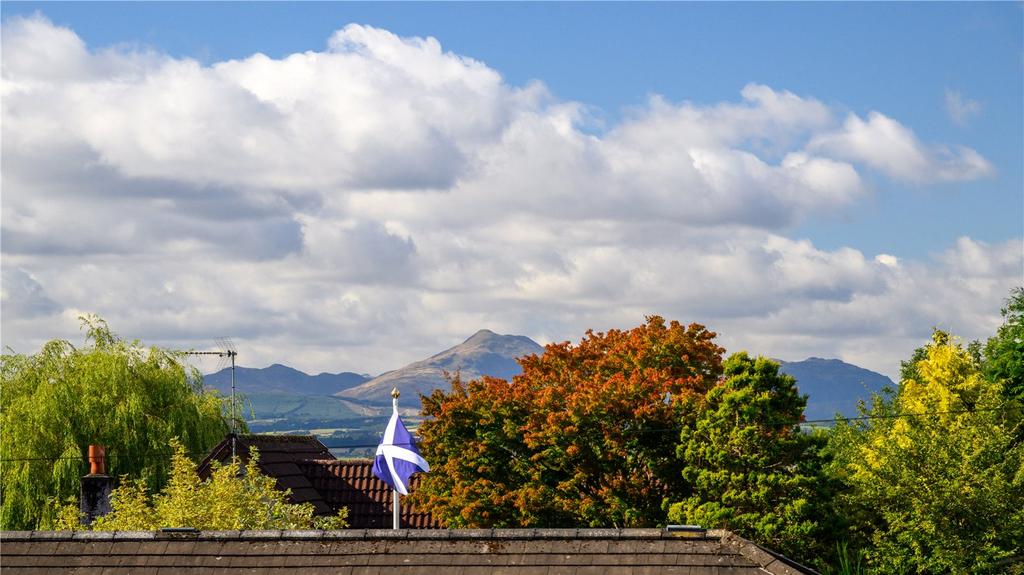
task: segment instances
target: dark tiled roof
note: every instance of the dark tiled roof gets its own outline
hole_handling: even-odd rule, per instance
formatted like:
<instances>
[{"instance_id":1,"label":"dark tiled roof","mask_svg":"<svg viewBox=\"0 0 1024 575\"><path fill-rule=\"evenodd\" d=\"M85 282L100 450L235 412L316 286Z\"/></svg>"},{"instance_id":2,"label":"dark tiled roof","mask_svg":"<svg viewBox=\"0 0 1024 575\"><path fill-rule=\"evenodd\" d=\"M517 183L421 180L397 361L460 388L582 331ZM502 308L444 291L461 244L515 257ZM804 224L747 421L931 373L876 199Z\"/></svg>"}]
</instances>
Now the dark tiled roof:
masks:
<instances>
[{"instance_id":1,"label":"dark tiled roof","mask_svg":"<svg viewBox=\"0 0 1024 575\"><path fill-rule=\"evenodd\" d=\"M391 505L392 493L388 485L379 480L372 472L373 460L317 460L298 463L299 467L331 508L347 507L349 525L354 528L389 528L393 523ZM430 514L421 512L403 502L400 512L400 523L403 528L436 528L441 526ZM410 481L410 492L418 488L420 474L414 474Z\"/></svg>"},{"instance_id":2,"label":"dark tiled roof","mask_svg":"<svg viewBox=\"0 0 1024 575\"><path fill-rule=\"evenodd\" d=\"M323 444L313 436L269 435L238 435L236 439L236 452L244 461L248 460L250 447L255 447L259 453L259 467L264 474L275 478L279 489L292 489L291 500L296 503L311 502L317 515L333 515L342 507L348 507L348 523L353 528L389 528L392 524L391 489L372 474L372 460L337 460ZM429 515L403 504L400 519L403 528L436 528L442 526ZM202 479L209 478L213 461L227 462L231 455L231 437L227 436L200 464L197 471ZM414 474L410 482L410 489L415 490L419 484L419 474Z\"/></svg>"},{"instance_id":3,"label":"dark tiled roof","mask_svg":"<svg viewBox=\"0 0 1024 575\"><path fill-rule=\"evenodd\" d=\"M441 572L445 575L552 574L580 575L586 573L617 575L640 575L648 573L674 573L690 575L784 575L815 574L812 570L782 560L757 546L727 532L711 531L701 538L680 538L656 529L517 529L509 530L385 530L208 532L172 535L150 532L0 532L4 574L25 575L32 573L86 573L156 575L163 573L213 574L270 573L286 575L290 572L362 575L389 573L409 574Z\"/></svg>"},{"instance_id":4,"label":"dark tiled roof","mask_svg":"<svg viewBox=\"0 0 1024 575\"><path fill-rule=\"evenodd\" d=\"M316 514L321 515L333 514L338 510L328 505L299 467L300 462L316 459L334 459L328 448L313 436L265 435L237 435L235 448L236 452L244 461L248 461L249 449L254 446L259 452L259 468L264 474L275 478L279 489L291 489L291 500L295 503L312 503ZM197 470L201 478L208 479L213 461L226 462L231 458L231 436L229 434L200 464Z\"/></svg>"}]
</instances>

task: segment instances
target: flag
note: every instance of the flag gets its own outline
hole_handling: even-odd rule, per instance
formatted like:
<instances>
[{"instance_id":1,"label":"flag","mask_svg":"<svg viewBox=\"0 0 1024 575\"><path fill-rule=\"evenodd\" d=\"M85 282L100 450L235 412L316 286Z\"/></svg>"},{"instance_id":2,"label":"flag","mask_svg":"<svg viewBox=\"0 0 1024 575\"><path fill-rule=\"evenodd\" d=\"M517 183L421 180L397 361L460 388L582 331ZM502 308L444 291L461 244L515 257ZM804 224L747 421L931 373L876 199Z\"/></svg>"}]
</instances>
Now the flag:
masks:
<instances>
[{"instance_id":1,"label":"flag","mask_svg":"<svg viewBox=\"0 0 1024 575\"><path fill-rule=\"evenodd\" d=\"M418 471L429 472L429 465L420 455L416 447L412 436L406 428L400 418L396 406L390 419L381 442L376 452L373 470L375 475L402 495L408 495L408 482L412 474Z\"/></svg>"}]
</instances>

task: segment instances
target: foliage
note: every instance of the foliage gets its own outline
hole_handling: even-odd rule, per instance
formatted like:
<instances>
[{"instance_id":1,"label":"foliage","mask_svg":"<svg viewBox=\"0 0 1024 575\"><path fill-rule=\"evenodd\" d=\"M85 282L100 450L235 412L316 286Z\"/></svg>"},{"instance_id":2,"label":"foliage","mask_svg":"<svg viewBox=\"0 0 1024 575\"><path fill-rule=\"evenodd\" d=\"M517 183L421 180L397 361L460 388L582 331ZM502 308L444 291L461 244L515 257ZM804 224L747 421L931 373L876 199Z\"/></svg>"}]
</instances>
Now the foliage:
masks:
<instances>
[{"instance_id":1,"label":"foliage","mask_svg":"<svg viewBox=\"0 0 1024 575\"><path fill-rule=\"evenodd\" d=\"M177 435L189 453L203 453L221 439L229 428L222 417L222 400L215 394L203 394L199 372L184 365L180 353L121 340L111 332L104 321L92 316L82 318L87 347L79 349L64 340L49 341L37 355L4 354L0 363L2 386L0 390L0 451L2 455L0 529L38 529L52 526L59 503L79 493L79 478L87 471L84 463L88 444L107 445L108 473L143 480L149 485L162 486L168 472L167 443Z\"/></svg>"},{"instance_id":2,"label":"foliage","mask_svg":"<svg viewBox=\"0 0 1024 575\"><path fill-rule=\"evenodd\" d=\"M671 505L668 516L671 521L732 530L759 543L787 553L798 551L805 557L822 549L835 528L827 505L831 498L831 482L823 476L821 451L825 441L821 436L802 432L798 423L802 418L807 396L800 396L793 377L779 372L779 364L763 357L751 358L743 351L729 357L724 364L724 380L708 392L703 407L688 412L677 453L684 463L683 476L692 489L691 496Z\"/></svg>"},{"instance_id":3,"label":"foliage","mask_svg":"<svg viewBox=\"0 0 1024 575\"><path fill-rule=\"evenodd\" d=\"M867 572L864 563L865 554L863 550L855 551L851 551L847 542L836 542L836 556L835 567L826 566L822 571L823 575L862 575Z\"/></svg>"},{"instance_id":4,"label":"foliage","mask_svg":"<svg viewBox=\"0 0 1024 575\"><path fill-rule=\"evenodd\" d=\"M896 397L889 401L879 397L865 414L873 419L838 426L831 441L838 460L833 472L848 481L853 491L846 497L850 519L858 523L854 532L870 542L866 553L873 572L970 573L997 572L1001 563L1021 555L1024 538L1024 445L1014 439L1022 424L1021 404L1004 396L1002 385L982 377L978 363L955 339L938 330L913 371L919 377L902 381Z\"/></svg>"},{"instance_id":5,"label":"foliage","mask_svg":"<svg viewBox=\"0 0 1024 575\"><path fill-rule=\"evenodd\" d=\"M111 513L96 520L89 528L98 531L153 530L165 527L190 527L203 530L277 529L339 529L347 526L347 509L342 508L337 516L324 518L313 516L314 508L310 503L294 504L286 502L290 492L276 489L276 480L259 473L257 451L253 449L249 460L243 469L236 457L226 465L214 465L211 477L204 482L199 479L194 462L187 456L184 446L175 439L172 443L173 451L170 476L166 486L162 492L150 498L144 480L125 480L111 495ZM81 529L76 505L69 505L61 514L63 529Z\"/></svg>"},{"instance_id":6,"label":"foliage","mask_svg":"<svg viewBox=\"0 0 1024 575\"><path fill-rule=\"evenodd\" d=\"M652 315L645 324L628 331L588 332L577 346L568 342L548 345L543 354L519 359L524 371L510 382L487 377L464 384L456 375L450 392L438 390L422 398L425 421L420 428L422 452L433 468L413 496L414 502L452 527L587 526L647 526L665 523L662 498L685 496L680 463L673 455L682 425L681 411L713 386L721 372L721 348L713 343L715 334L694 323L687 327Z\"/></svg>"},{"instance_id":7,"label":"foliage","mask_svg":"<svg viewBox=\"0 0 1024 575\"><path fill-rule=\"evenodd\" d=\"M984 348L984 375L994 381L1003 382L1005 392L1008 397L1024 401L1024 287L1018 287L1013 290L1005 308L1001 309L1004 322L995 335L988 340Z\"/></svg>"}]
</instances>

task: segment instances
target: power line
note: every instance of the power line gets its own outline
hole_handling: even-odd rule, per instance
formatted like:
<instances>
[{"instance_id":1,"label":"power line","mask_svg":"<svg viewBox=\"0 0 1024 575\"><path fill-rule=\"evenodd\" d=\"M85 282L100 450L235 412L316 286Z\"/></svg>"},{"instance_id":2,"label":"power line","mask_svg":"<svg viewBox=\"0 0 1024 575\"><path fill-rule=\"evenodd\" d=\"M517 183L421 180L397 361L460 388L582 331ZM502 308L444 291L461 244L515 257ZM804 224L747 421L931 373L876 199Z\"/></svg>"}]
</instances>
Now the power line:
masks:
<instances>
[{"instance_id":1,"label":"power line","mask_svg":"<svg viewBox=\"0 0 1024 575\"><path fill-rule=\"evenodd\" d=\"M771 427L782 427L812 424L843 423L853 421L888 420L906 417L918 417L1003 411L1018 411L1024 409L1024 406L1003 406L999 407L907 413L876 415L867 415L852 417L781 422L762 424ZM57 457L11 458L0 459L0 463L27 461L87 460L88 456L59 456ZM109 459L115 458L144 460L154 456L166 457L172 455L173 451L162 452L154 451L142 454L109 454L105 456ZM659 428L628 430L621 430L623 435L672 432L680 430L676 428ZM375 448L380 444L324 445L328 449L358 449ZM188 452L187 456L207 456L207 452Z\"/></svg>"}]
</instances>

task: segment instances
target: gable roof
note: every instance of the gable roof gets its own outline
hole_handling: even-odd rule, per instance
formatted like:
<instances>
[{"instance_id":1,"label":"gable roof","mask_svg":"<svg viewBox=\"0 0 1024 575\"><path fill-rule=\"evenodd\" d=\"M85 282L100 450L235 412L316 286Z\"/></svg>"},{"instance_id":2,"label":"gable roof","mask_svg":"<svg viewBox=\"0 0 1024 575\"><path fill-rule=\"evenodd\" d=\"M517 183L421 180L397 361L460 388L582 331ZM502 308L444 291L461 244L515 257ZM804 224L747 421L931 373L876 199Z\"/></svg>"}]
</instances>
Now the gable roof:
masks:
<instances>
[{"instance_id":1,"label":"gable roof","mask_svg":"<svg viewBox=\"0 0 1024 575\"><path fill-rule=\"evenodd\" d=\"M235 451L243 461L248 461L251 447L259 451L258 468L267 476L275 478L279 489L292 489L290 500L294 503L311 503L316 515L335 515L341 507L348 507L348 524L354 528L387 528L392 525L391 488L373 475L373 460L336 460L327 447L313 436L275 435L237 435L235 439ZM400 525L406 528L437 528L443 526L431 516L403 503L400 512ZM200 477L205 480L211 475L213 461L226 462L231 458L231 434L213 449L196 469ZM410 490L414 491L419 486L419 474L414 474L410 481Z\"/></svg>"},{"instance_id":2,"label":"gable roof","mask_svg":"<svg viewBox=\"0 0 1024 575\"><path fill-rule=\"evenodd\" d=\"M256 449L259 454L258 467L262 473L277 480L277 487L282 490L291 489L291 502L296 503L308 503L313 504L315 515L333 515L338 510L328 505L299 467L300 462L317 459L334 459L328 448L313 436L273 435L229 435L210 451L210 454L198 465L197 472L202 480L210 477L213 462L226 462L230 459L232 451L231 442L235 439L235 451L243 462L248 462L251 447Z\"/></svg>"},{"instance_id":3,"label":"gable roof","mask_svg":"<svg viewBox=\"0 0 1024 575\"><path fill-rule=\"evenodd\" d=\"M436 573L442 570L450 575L511 573L516 575L605 573L610 574L677 573L691 575L813 575L817 572L774 555L757 546L726 531L709 531L697 538L679 537L657 529L356 530L332 531L236 531L177 534L149 532L1 532L4 572L16 575L40 572L52 573L99 572L115 574L152 575L168 572L185 572L195 575L241 573L288 573L300 568L302 573Z\"/></svg>"}]
</instances>

